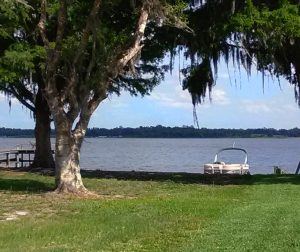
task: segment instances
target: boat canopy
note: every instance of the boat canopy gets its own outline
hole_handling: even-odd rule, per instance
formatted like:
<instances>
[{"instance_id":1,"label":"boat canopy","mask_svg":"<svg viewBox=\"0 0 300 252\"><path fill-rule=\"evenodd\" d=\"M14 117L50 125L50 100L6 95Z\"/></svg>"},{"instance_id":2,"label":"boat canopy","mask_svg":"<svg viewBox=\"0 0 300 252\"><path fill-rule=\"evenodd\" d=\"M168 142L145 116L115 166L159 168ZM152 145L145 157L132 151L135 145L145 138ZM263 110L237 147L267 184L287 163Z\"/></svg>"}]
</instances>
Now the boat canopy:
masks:
<instances>
[{"instance_id":1,"label":"boat canopy","mask_svg":"<svg viewBox=\"0 0 300 252\"><path fill-rule=\"evenodd\" d=\"M214 163L217 163L218 161L218 154L224 151L241 151L245 153L245 159L244 164L247 164L248 162L248 155L246 150L241 148L230 147L228 148L223 148L219 150L216 154L214 159Z\"/></svg>"}]
</instances>

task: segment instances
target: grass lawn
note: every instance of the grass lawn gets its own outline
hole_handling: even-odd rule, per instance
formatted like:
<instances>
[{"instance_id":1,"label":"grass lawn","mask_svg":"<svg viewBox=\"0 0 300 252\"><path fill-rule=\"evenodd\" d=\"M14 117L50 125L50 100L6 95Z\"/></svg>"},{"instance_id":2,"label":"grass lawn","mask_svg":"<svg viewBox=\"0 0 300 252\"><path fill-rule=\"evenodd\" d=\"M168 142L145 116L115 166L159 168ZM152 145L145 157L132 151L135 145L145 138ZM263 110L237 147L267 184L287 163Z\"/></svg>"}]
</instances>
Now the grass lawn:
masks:
<instances>
[{"instance_id":1,"label":"grass lawn","mask_svg":"<svg viewBox=\"0 0 300 252\"><path fill-rule=\"evenodd\" d=\"M219 178L183 175L167 175L155 177L128 176L124 179L116 178L96 178L92 176L83 180L89 189L99 193L99 198L76 198L69 196L60 196L44 192L53 188L53 177L21 172L0 171L0 251L290 251L300 251L300 176L290 175L260 175L230 178L226 177Z\"/></svg>"}]
</instances>

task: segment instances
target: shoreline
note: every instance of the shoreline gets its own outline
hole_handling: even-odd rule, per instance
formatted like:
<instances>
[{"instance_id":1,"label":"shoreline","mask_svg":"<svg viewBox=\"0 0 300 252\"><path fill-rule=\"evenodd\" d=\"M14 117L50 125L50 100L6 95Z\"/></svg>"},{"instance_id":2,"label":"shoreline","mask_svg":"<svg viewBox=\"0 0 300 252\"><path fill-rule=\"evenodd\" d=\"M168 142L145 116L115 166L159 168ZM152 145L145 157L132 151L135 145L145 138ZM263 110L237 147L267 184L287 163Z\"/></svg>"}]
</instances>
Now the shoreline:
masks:
<instances>
[{"instance_id":1,"label":"shoreline","mask_svg":"<svg viewBox=\"0 0 300 252\"><path fill-rule=\"evenodd\" d=\"M222 185L234 185L259 183L261 181L267 180L270 178L279 179L278 183L285 183L284 179L288 178L294 180L299 180L300 175L290 174L279 174L281 175L267 174L241 175L237 174L207 174L199 173L177 172L158 172L136 171L115 171L93 170L81 170L81 174L83 178L106 179L126 180L131 181L152 181L163 182L170 181L176 183L187 184ZM54 176L55 172L53 170L37 168L10 168L0 167L0 171L5 171L11 173L16 173L20 172L37 174L39 175Z\"/></svg>"}]
</instances>

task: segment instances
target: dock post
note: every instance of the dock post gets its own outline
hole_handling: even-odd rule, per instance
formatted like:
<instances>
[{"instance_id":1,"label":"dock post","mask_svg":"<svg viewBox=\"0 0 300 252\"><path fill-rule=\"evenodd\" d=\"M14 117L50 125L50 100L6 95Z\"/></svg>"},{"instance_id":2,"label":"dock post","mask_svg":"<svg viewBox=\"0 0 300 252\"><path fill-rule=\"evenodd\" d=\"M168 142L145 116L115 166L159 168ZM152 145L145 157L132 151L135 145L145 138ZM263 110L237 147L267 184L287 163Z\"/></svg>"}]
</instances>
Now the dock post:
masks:
<instances>
[{"instance_id":1,"label":"dock post","mask_svg":"<svg viewBox=\"0 0 300 252\"><path fill-rule=\"evenodd\" d=\"M296 170L295 174L298 175L300 170L300 161L299 163Z\"/></svg>"},{"instance_id":2,"label":"dock post","mask_svg":"<svg viewBox=\"0 0 300 252\"><path fill-rule=\"evenodd\" d=\"M15 155L16 162L15 165L17 169L19 166L19 162L20 164L19 159L19 154L17 151Z\"/></svg>"},{"instance_id":3,"label":"dock post","mask_svg":"<svg viewBox=\"0 0 300 252\"><path fill-rule=\"evenodd\" d=\"M10 165L10 157L9 153L6 153L6 164L8 168Z\"/></svg>"},{"instance_id":4,"label":"dock post","mask_svg":"<svg viewBox=\"0 0 300 252\"><path fill-rule=\"evenodd\" d=\"M21 168L23 168L23 163L24 157L23 159L24 156L22 151L21 156Z\"/></svg>"}]
</instances>

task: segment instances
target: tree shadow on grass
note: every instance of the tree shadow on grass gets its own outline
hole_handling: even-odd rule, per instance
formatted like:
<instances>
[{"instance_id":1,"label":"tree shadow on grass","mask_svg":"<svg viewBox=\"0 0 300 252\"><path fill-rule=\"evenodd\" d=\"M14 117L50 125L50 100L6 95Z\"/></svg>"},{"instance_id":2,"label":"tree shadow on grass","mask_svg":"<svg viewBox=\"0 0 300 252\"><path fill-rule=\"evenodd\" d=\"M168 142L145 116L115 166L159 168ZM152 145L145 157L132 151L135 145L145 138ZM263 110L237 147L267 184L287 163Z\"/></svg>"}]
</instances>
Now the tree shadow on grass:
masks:
<instances>
[{"instance_id":1,"label":"tree shadow on grass","mask_svg":"<svg viewBox=\"0 0 300 252\"><path fill-rule=\"evenodd\" d=\"M89 170L83 170L82 173L83 177L90 178L103 178L108 179L146 181L171 181L177 183L192 184L225 185L247 185L270 184L293 184L300 185L300 175L287 174L285 175L221 175L217 174L213 175L190 173L180 173L158 172L147 172L125 171L105 171L97 170L93 171Z\"/></svg>"},{"instance_id":2,"label":"tree shadow on grass","mask_svg":"<svg viewBox=\"0 0 300 252\"><path fill-rule=\"evenodd\" d=\"M273 175L253 175L252 178L253 181L251 182L254 184L291 184L300 185L300 175L290 174L275 175L271 174Z\"/></svg>"},{"instance_id":3,"label":"tree shadow on grass","mask_svg":"<svg viewBox=\"0 0 300 252\"><path fill-rule=\"evenodd\" d=\"M82 174L83 178L92 178L113 179L131 181L154 181L163 182L167 181L184 184L194 184L217 185L258 185L287 184L291 184L300 185L300 175L287 174L285 175L219 175L210 175L195 173L186 173L156 172L126 171L112 171L90 170L82 170ZM0 191L8 190L6 191L24 192L39 193L54 190L52 182L44 182L30 178L18 177L14 178L8 177L0 177ZM12 173L25 172L21 170L14 170ZM44 175L42 171L36 171L32 172Z\"/></svg>"},{"instance_id":4,"label":"tree shadow on grass","mask_svg":"<svg viewBox=\"0 0 300 252\"><path fill-rule=\"evenodd\" d=\"M49 191L54 189L52 188L50 184L42 182L32 179L26 179L20 178L15 179L9 178L0 178L0 191L7 191L20 192L24 192L39 193Z\"/></svg>"}]
</instances>

